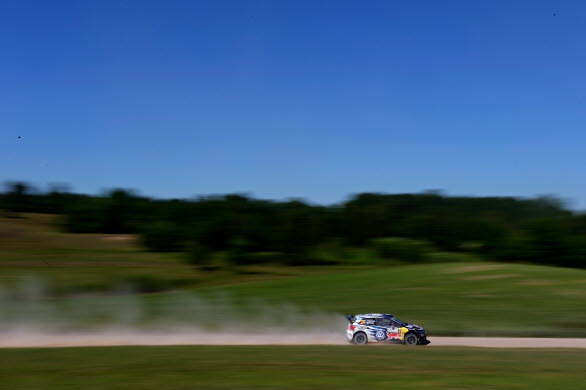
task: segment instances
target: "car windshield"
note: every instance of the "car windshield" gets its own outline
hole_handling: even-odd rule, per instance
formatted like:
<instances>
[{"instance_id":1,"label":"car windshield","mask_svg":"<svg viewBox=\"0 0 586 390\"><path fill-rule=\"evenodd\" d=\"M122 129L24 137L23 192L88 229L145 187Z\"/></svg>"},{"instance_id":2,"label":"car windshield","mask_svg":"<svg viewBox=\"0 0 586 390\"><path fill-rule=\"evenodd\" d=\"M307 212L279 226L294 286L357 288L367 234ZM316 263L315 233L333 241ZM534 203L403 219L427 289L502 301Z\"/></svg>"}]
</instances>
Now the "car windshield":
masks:
<instances>
[{"instance_id":1,"label":"car windshield","mask_svg":"<svg viewBox=\"0 0 586 390\"><path fill-rule=\"evenodd\" d=\"M393 318L393 320L397 322L397 324L398 322L400 326L406 326L407 324L397 318Z\"/></svg>"}]
</instances>

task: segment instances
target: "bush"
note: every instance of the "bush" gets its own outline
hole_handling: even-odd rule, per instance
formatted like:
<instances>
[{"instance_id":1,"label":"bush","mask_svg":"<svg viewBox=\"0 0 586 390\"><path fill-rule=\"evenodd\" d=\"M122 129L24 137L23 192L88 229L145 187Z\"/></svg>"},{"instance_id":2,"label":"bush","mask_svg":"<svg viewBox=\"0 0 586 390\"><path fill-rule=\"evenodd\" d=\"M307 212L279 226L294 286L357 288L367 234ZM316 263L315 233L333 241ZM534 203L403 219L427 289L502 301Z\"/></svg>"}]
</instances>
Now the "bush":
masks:
<instances>
[{"instance_id":1,"label":"bush","mask_svg":"<svg viewBox=\"0 0 586 390\"><path fill-rule=\"evenodd\" d=\"M190 246L189 250L187 254L187 261L190 265L197 266L202 266L209 265L211 258L212 254L209 249L202 245L194 241Z\"/></svg>"},{"instance_id":2,"label":"bush","mask_svg":"<svg viewBox=\"0 0 586 390\"><path fill-rule=\"evenodd\" d=\"M432 252L425 256L425 262L435 263L454 262L473 262L481 260L481 258L473 254L468 253L456 252Z\"/></svg>"},{"instance_id":3,"label":"bush","mask_svg":"<svg viewBox=\"0 0 586 390\"><path fill-rule=\"evenodd\" d=\"M155 222L144 228L140 238L142 245L151 251L160 252L171 252L180 251L184 249L183 239L181 230L177 225L166 222Z\"/></svg>"},{"instance_id":4,"label":"bush","mask_svg":"<svg viewBox=\"0 0 586 390\"><path fill-rule=\"evenodd\" d=\"M349 250L343 246L341 240L337 239L330 239L316 246L311 252L311 257L313 258L321 264L338 264L347 260L349 256Z\"/></svg>"},{"instance_id":5,"label":"bush","mask_svg":"<svg viewBox=\"0 0 586 390\"><path fill-rule=\"evenodd\" d=\"M407 262L421 262L425 260L428 255L432 252L431 246L425 241L394 237L387 238L372 239L370 244L376 255L380 258L386 260L395 260Z\"/></svg>"},{"instance_id":6,"label":"bush","mask_svg":"<svg viewBox=\"0 0 586 390\"><path fill-rule=\"evenodd\" d=\"M152 293L165 291L171 289L172 285L166 280L158 278L152 275L142 274L144 275L130 275L125 278L124 282L128 284L132 292L145 293Z\"/></svg>"},{"instance_id":7,"label":"bush","mask_svg":"<svg viewBox=\"0 0 586 390\"><path fill-rule=\"evenodd\" d=\"M251 264L251 256L249 255L249 251L251 246L251 242L243 238L238 238L234 239L229 242L229 249L227 253L227 259L234 265L244 265Z\"/></svg>"},{"instance_id":8,"label":"bush","mask_svg":"<svg viewBox=\"0 0 586 390\"><path fill-rule=\"evenodd\" d=\"M248 253L229 253L229 259L233 264L238 265L266 264L268 263L275 264L281 264L286 263L287 259L282 252L250 252Z\"/></svg>"}]
</instances>

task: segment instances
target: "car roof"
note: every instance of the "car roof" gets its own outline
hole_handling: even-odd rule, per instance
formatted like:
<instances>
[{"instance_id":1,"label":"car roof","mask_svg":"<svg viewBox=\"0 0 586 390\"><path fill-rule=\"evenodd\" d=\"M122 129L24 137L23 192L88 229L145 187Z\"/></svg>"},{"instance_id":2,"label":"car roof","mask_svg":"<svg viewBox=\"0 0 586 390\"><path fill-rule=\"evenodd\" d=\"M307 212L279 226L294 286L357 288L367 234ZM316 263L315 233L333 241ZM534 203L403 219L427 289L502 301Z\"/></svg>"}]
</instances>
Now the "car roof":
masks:
<instances>
[{"instance_id":1,"label":"car roof","mask_svg":"<svg viewBox=\"0 0 586 390\"><path fill-rule=\"evenodd\" d=\"M367 314L359 314L355 315L355 318L359 319L360 318L394 318L394 316L390 314L374 313L371 313Z\"/></svg>"}]
</instances>

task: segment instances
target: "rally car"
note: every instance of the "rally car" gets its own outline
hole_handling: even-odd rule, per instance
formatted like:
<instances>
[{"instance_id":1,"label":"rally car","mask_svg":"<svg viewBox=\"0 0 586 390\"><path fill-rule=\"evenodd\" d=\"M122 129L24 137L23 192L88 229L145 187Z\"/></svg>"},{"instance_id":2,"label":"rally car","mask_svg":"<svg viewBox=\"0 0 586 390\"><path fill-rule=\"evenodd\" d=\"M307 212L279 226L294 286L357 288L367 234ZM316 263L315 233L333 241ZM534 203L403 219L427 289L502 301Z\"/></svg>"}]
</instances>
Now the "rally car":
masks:
<instances>
[{"instance_id":1,"label":"rally car","mask_svg":"<svg viewBox=\"0 0 586 390\"><path fill-rule=\"evenodd\" d=\"M405 323L390 314L384 314L373 313L369 314L346 315L349 322L347 333L347 338L352 343L361 345L370 342L379 342L400 343L410 345L426 345L430 343L427 339L426 332L422 327L412 324Z\"/></svg>"}]
</instances>

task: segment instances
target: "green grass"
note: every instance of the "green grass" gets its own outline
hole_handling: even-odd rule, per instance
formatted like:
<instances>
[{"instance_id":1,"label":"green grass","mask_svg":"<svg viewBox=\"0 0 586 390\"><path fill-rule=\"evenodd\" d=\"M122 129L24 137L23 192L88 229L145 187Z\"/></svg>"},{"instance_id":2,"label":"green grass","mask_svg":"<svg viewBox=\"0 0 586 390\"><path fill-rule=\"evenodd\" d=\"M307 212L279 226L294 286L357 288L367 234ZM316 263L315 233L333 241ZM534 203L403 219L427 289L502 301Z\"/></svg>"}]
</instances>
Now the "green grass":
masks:
<instances>
[{"instance_id":1,"label":"green grass","mask_svg":"<svg viewBox=\"0 0 586 390\"><path fill-rule=\"evenodd\" d=\"M195 268L186 263L184 255L180 253L154 253L146 251L138 245L136 237L132 235L98 234L71 234L57 230L59 217L54 215L36 214L21 214L21 218L0 217L0 286L16 286L26 279L34 278L43 282L51 293L61 295L72 293L115 290L124 285L133 284L139 292L161 291L185 287L191 285L199 286L216 285L292 277L310 273L315 274L345 270L349 267L289 267L270 265L223 269L211 272Z\"/></svg>"},{"instance_id":2,"label":"green grass","mask_svg":"<svg viewBox=\"0 0 586 390\"><path fill-rule=\"evenodd\" d=\"M213 324L233 317L241 320L270 317L273 322L281 318L293 324L292 312L299 311L297 323L309 322L321 313L338 313L341 320L344 313L390 312L402 319L425 327L431 337L441 335L575 337L586 337L586 271L549 267L485 262L487 263L418 265L292 277L273 280L254 280L217 286L211 286L160 294L117 296L69 297L44 301L43 306L55 305L52 311L62 318L67 317L96 325L101 321L113 320L128 308L139 310L131 325L146 325L168 317L169 321L206 325L206 320ZM76 310L67 314L67 307L79 308L80 306L93 308L82 316ZM12 308L25 313L38 310L20 303ZM326 321L332 322L337 316L329 316ZM322 325L331 329L331 323Z\"/></svg>"},{"instance_id":3,"label":"green grass","mask_svg":"<svg viewBox=\"0 0 586 390\"><path fill-rule=\"evenodd\" d=\"M110 288L126 280L156 276L163 284L190 284L189 267L181 261L179 255L173 254L147 253L137 246L135 237L130 235L86 234L70 234L59 231L56 227L59 218L53 215L33 214L22 214L20 218L0 217L0 284L7 285L18 283L25 277L34 276L41 278L57 291L90 291Z\"/></svg>"},{"instance_id":4,"label":"green grass","mask_svg":"<svg viewBox=\"0 0 586 390\"><path fill-rule=\"evenodd\" d=\"M301 277L282 280L266 281L221 287L221 292L245 301L259 296L273 302L287 302L305 309L318 308L325 311L344 313L390 312L407 321L420 324L431 332L446 334L495 335L586 336L586 271L573 269L528 265L483 262L479 263L465 263L413 265ZM220 294L220 288L204 288L197 291Z\"/></svg>"},{"instance_id":5,"label":"green grass","mask_svg":"<svg viewBox=\"0 0 586 390\"><path fill-rule=\"evenodd\" d=\"M108 321L110 308L123 307L125 302L140 306L145 313L138 321L147 322L165 312L164 308L172 307L174 312L198 311L200 317L220 313L229 305L231 314L240 311L255 312L258 300L270 306L291 305L301 310L337 313L391 312L403 320L423 325L432 334L457 335L586 336L586 270L489 262L468 262L383 266L379 265L296 267L269 265L202 271L186 265L178 254L155 254L142 251L132 236L92 235L76 235L58 232L54 227L55 216L29 214L19 219L0 217L0 288L15 291L30 275L48 285L48 290L63 298L44 300L44 306L52 305L56 308L87 306L94 308L85 317L74 311L69 314L82 323ZM72 293L91 291L130 291L136 292L179 291L169 293L128 296L109 295L93 297L66 296ZM27 305L14 305L0 314L10 318L14 311L30 311ZM193 310L193 295L204 299L205 307Z\"/></svg>"},{"instance_id":6,"label":"green grass","mask_svg":"<svg viewBox=\"0 0 586 390\"><path fill-rule=\"evenodd\" d=\"M14 390L25 389L67 390L72 389L139 389L143 390L182 389L357 389L548 389L552 388L583 389L585 382L583 364L586 359L586 350L571 349L561 350L536 349L532 350L482 349L385 346L360 347L350 346L195 346L179 347L118 347L0 350L0 376L3 388Z\"/></svg>"}]
</instances>

